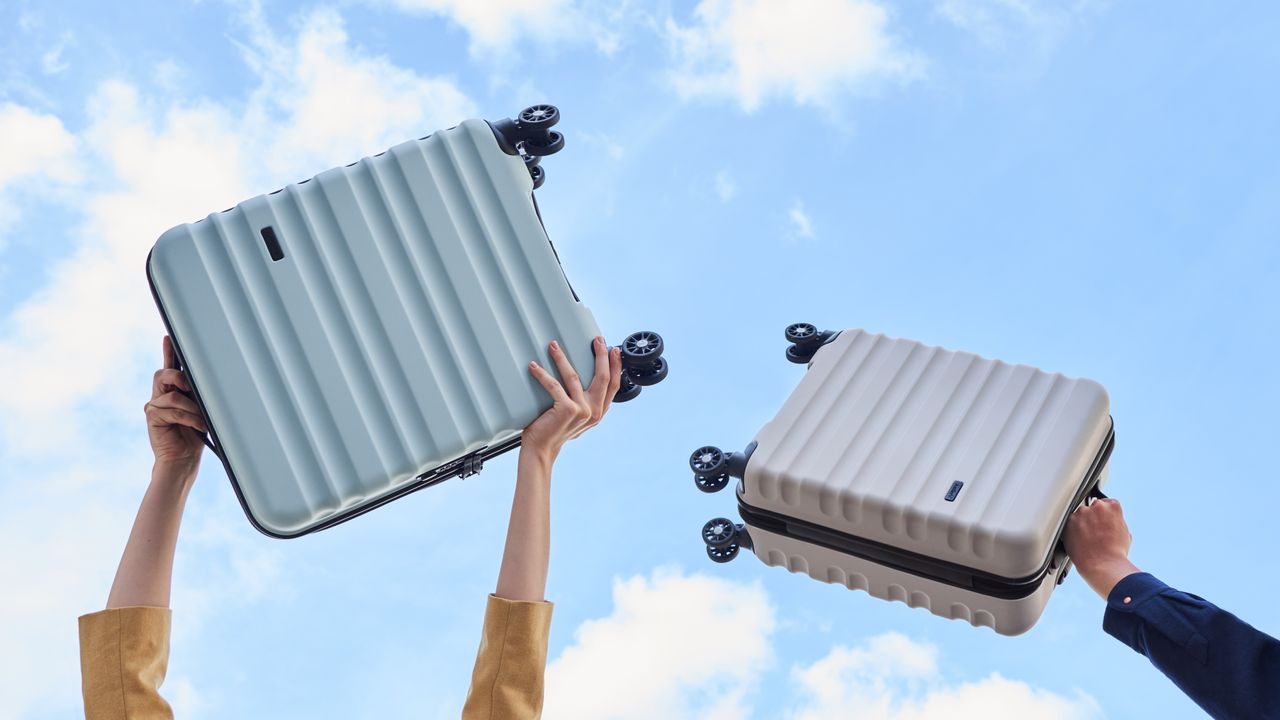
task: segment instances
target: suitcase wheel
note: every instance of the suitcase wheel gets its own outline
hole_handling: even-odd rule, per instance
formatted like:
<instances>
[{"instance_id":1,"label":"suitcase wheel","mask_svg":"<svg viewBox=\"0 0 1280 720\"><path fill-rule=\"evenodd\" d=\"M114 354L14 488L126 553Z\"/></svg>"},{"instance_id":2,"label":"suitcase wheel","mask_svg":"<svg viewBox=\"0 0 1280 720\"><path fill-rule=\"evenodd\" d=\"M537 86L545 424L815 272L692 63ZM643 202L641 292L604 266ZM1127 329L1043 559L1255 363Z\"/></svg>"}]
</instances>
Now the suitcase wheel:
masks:
<instances>
[{"instance_id":1,"label":"suitcase wheel","mask_svg":"<svg viewBox=\"0 0 1280 720\"><path fill-rule=\"evenodd\" d=\"M695 477L695 484L700 491L707 493L714 493L718 492L726 487L730 478L726 475L711 478Z\"/></svg>"},{"instance_id":2,"label":"suitcase wheel","mask_svg":"<svg viewBox=\"0 0 1280 720\"><path fill-rule=\"evenodd\" d=\"M549 129L560 121L560 113L554 105L540 104L525 108L513 119L504 119L489 123L505 153L512 155L524 155L528 164L528 156L540 157L558 152L564 147L564 136L560 133Z\"/></svg>"},{"instance_id":3,"label":"suitcase wheel","mask_svg":"<svg viewBox=\"0 0 1280 720\"><path fill-rule=\"evenodd\" d=\"M535 130L545 130L557 124L561 118L557 107L549 104L538 104L523 109L518 116L518 122L522 129Z\"/></svg>"},{"instance_id":4,"label":"suitcase wheel","mask_svg":"<svg viewBox=\"0 0 1280 720\"><path fill-rule=\"evenodd\" d=\"M712 519L705 524L702 530L702 537L707 547L717 547L721 548L736 544L740 531L740 526L729 519L721 517Z\"/></svg>"},{"instance_id":5,"label":"suitcase wheel","mask_svg":"<svg viewBox=\"0 0 1280 720\"><path fill-rule=\"evenodd\" d=\"M788 346L785 353L786 359L792 363L806 365L813 359L814 352L802 350L799 346L793 344Z\"/></svg>"},{"instance_id":6,"label":"suitcase wheel","mask_svg":"<svg viewBox=\"0 0 1280 720\"><path fill-rule=\"evenodd\" d=\"M817 327L809 323L801 322L787 326L784 332L786 341L798 345L806 345L811 344L820 337Z\"/></svg>"},{"instance_id":7,"label":"suitcase wheel","mask_svg":"<svg viewBox=\"0 0 1280 720\"><path fill-rule=\"evenodd\" d=\"M836 333L832 331L821 331L814 324L800 322L792 324L786 327L784 333L786 341L790 344L786 351L786 357L788 361L798 364L808 364L821 346L830 340Z\"/></svg>"},{"instance_id":8,"label":"suitcase wheel","mask_svg":"<svg viewBox=\"0 0 1280 720\"><path fill-rule=\"evenodd\" d=\"M545 140L541 140L532 138L525 140L522 147L526 154L536 156L544 156L553 154L563 149L565 143L563 135L556 131L548 131Z\"/></svg>"},{"instance_id":9,"label":"suitcase wheel","mask_svg":"<svg viewBox=\"0 0 1280 720\"><path fill-rule=\"evenodd\" d=\"M690 457L689 464L695 475L695 484L700 491L707 493L715 493L725 488L730 479L725 456L720 449L713 446L706 446L694 451Z\"/></svg>"},{"instance_id":10,"label":"suitcase wheel","mask_svg":"<svg viewBox=\"0 0 1280 720\"><path fill-rule=\"evenodd\" d=\"M706 550L708 557L713 561L717 563L727 563L734 559L738 553L740 547L736 544L732 544L726 547L720 548L708 546Z\"/></svg>"},{"instance_id":11,"label":"suitcase wheel","mask_svg":"<svg viewBox=\"0 0 1280 720\"><path fill-rule=\"evenodd\" d=\"M620 346L622 362L629 367L649 367L663 356L664 344L660 335L651 331L638 331L626 337Z\"/></svg>"},{"instance_id":12,"label":"suitcase wheel","mask_svg":"<svg viewBox=\"0 0 1280 720\"><path fill-rule=\"evenodd\" d=\"M705 446L699 448L692 453L689 460L690 467L697 476L713 476L725 474L726 462L724 454L717 446Z\"/></svg>"},{"instance_id":13,"label":"suitcase wheel","mask_svg":"<svg viewBox=\"0 0 1280 720\"><path fill-rule=\"evenodd\" d=\"M624 373L619 389L615 394L612 402L617 403L622 403L627 402L635 398L641 391L641 387L631 380L630 376Z\"/></svg>"},{"instance_id":14,"label":"suitcase wheel","mask_svg":"<svg viewBox=\"0 0 1280 720\"><path fill-rule=\"evenodd\" d=\"M533 164L528 166L529 171L533 184L533 189L538 189L544 184L546 177L546 172L540 165Z\"/></svg>"},{"instance_id":15,"label":"suitcase wheel","mask_svg":"<svg viewBox=\"0 0 1280 720\"><path fill-rule=\"evenodd\" d=\"M635 384L642 387L655 385L665 379L668 373L668 366L665 358L661 358L645 366L635 366L626 369L627 374Z\"/></svg>"}]
</instances>

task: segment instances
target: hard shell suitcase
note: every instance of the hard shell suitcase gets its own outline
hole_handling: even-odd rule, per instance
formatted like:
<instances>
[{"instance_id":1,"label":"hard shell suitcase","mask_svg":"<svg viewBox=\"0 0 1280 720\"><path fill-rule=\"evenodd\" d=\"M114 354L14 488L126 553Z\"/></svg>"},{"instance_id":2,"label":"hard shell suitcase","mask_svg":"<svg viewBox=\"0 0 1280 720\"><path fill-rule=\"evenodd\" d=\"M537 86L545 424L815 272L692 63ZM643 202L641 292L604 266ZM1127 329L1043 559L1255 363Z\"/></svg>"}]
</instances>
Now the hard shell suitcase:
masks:
<instances>
[{"instance_id":1,"label":"hard shell suitcase","mask_svg":"<svg viewBox=\"0 0 1280 720\"><path fill-rule=\"evenodd\" d=\"M855 329L832 333L801 322L786 329L788 360L809 365L806 374L773 420L767 423L744 452L725 453L710 445L696 450L689 461L699 490L716 492L738 477L737 498L743 524L716 517L702 528L710 558L725 563L746 546L766 563L957 619L1010 636L1030 630L1070 566L1059 540L1069 514L1091 496L1100 496L1114 439L1107 392L1098 383Z\"/></svg>"},{"instance_id":2,"label":"hard shell suitcase","mask_svg":"<svg viewBox=\"0 0 1280 720\"><path fill-rule=\"evenodd\" d=\"M467 122L324 173L163 233L148 256L147 272L153 295L211 433L206 441L219 457L252 524L267 535L290 538L328 527L417 489L479 471L484 460L518 446L521 430L552 403L526 369L532 359L555 372L546 344L557 339L588 386L594 371L591 341L601 330L570 287L542 224L532 191L546 178L539 159L563 148L558 109L545 105L527 108L514 120ZM645 331L631 335L622 344L627 375L615 400L624 401L666 376L660 336Z\"/></svg>"}]
</instances>

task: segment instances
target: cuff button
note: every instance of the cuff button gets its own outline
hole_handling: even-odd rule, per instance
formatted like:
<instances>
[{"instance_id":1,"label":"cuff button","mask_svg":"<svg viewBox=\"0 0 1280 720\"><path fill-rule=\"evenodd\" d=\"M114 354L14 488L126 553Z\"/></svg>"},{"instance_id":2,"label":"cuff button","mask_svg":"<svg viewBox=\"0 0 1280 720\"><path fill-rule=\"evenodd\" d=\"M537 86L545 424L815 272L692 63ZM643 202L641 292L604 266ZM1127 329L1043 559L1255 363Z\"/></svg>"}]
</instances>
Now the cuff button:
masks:
<instances>
[{"instance_id":1,"label":"cuff button","mask_svg":"<svg viewBox=\"0 0 1280 720\"><path fill-rule=\"evenodd\" d=\"M1123 598L1123 603L1127 605L1131 603L1133 599L1129 596L1127 596Z\"/></svg>"}]
</instances>

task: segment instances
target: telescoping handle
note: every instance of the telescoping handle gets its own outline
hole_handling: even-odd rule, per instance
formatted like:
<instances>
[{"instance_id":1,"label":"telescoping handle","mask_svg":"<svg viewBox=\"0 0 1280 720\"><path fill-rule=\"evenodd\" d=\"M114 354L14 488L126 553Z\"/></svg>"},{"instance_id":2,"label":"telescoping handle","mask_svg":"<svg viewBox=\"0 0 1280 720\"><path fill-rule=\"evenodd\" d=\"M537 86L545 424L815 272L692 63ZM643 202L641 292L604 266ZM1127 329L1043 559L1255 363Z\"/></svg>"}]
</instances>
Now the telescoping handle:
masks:
<instances>
[{"instance_id":1,"label":"telescoping handle","mask_svg":"<svg viewBox=\"0 0 1280 720\"><path fill-rule=\"evenodd\" d=\"M1089 492L1088 498L1092 500L1109 499L1109 498L1100 488L1096 483Z\"/></svg>"}]
</instances>

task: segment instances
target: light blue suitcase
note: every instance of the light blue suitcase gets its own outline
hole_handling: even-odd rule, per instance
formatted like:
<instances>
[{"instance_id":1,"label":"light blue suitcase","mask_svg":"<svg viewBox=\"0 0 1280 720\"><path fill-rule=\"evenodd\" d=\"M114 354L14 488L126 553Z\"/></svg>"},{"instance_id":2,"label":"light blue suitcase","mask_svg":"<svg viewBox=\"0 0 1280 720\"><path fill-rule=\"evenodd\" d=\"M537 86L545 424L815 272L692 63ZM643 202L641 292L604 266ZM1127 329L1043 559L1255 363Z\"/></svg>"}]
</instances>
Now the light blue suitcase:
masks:
<instances>
[{"instance_id":1,"label":"light blue suitcase","mask_svg":"<svg viewBox=\"0 0 1280 720\"><path fill-rule=\"evenodd\" d=\"M479 471L484 460L518 446L521 430L551 405L550 397L527 372L530 359L553 369L546 344L558 339L587 385L593 374L592 340L601 329L569 285L541 222L532 192L546 177L538 160L563 148L563 135L550 129L560 118L556 108L544 105L525 109L516 120L470 121L274 191L162 234L148 257L147 274L155 300L210 429L210 439L253 526L273 537L294 537L330 526L426 486ZM644 331L627 337L622 345L627 374L616 400L626 401L667 374L660 336Z\"/></svg>"}]
</instances>

